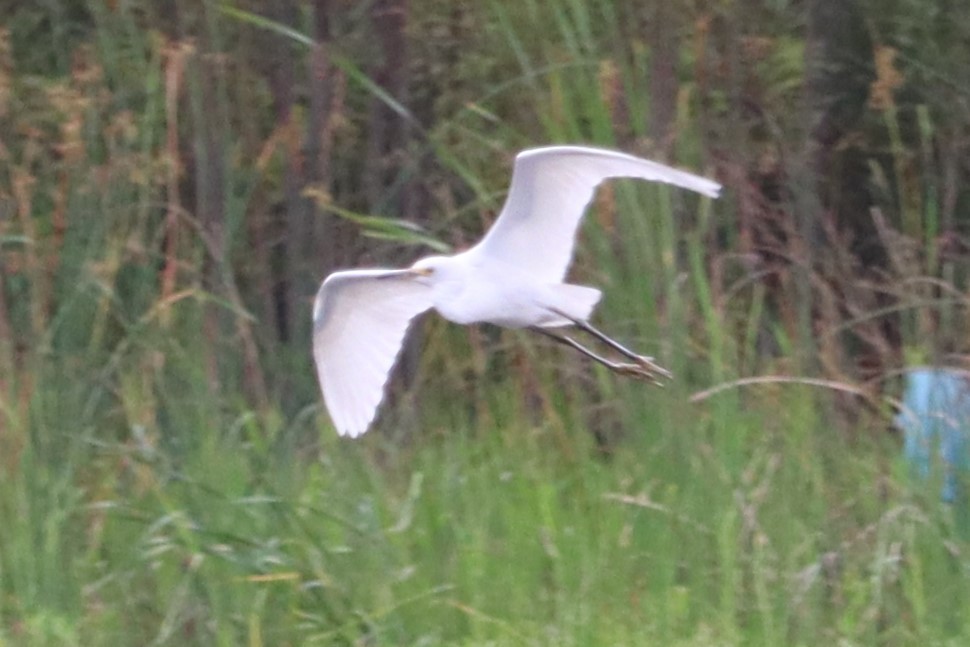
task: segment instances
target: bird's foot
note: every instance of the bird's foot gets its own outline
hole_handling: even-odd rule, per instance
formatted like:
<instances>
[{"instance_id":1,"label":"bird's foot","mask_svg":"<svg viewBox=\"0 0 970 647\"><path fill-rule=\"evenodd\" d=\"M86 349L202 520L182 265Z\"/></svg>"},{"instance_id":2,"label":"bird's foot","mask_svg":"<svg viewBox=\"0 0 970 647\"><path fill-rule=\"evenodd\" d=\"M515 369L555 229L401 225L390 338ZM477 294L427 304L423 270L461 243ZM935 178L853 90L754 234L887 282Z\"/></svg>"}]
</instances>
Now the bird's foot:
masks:
<instances>
[{"instance_id":1,"label":"bird's foot","mask_svg":"<svg viewBox=\"0 0 970 647\"><path fill-rule=\"evenodd\" d=\"M673 378L672 373L655 363L651 357L643 356L637 356L633 363L617 363L612 366L615 373L636 379L648 381L658 386L663 386L662 378L669 379Z\"/></svg>"},{"instance_id":2,"label":"bird's foot","mask_svg":"<svg viewBox=\"0 0 970 647\"><path fill-rule=\"evenodd\" d=\"M646 371L650 372L660 378L672 379L673 375L671 372L657 364L655 362L653 357L645 356L638 356L635 363L639 364Z\"/></svg>"}]
</instances>

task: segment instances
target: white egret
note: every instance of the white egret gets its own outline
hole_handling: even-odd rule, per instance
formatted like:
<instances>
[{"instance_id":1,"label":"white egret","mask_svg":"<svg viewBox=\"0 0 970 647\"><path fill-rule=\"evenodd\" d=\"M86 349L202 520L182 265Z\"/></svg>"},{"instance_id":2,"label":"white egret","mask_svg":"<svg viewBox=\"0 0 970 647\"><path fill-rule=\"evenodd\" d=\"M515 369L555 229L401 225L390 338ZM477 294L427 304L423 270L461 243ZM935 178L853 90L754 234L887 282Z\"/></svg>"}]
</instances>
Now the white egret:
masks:
<instances>
[{"instance_id":1,"label":"white egret","mask_svg":"<svg viewBox=\"0 0 970 647\"><path fill-rule=\"evenodd\" d=\"M366 269L335 272L326 278L319 289L313 308L313 353L324 399L338 434L355 437L366 432L378 409L390 371L399 353L411 319L432 307L447 319L458 324L488 323L510 328L528 328L574 348L617 373L656 382L671 375L650 358L636 354L594 328L588 320L602 293L597 288L563 283L572 254L577 227L598 185L607 178L634 178L663 182L716 198L721 188L716 182L651 161L613 151L577 146L553 146L522 151L516 158L508 196L500 216L482 240L472 248L452 256L433 256L421 259L408 269ZM554 330L571 325L587 332L630 361L615 362L588 349L573 338Z\"/></svg>"}]
</instances>

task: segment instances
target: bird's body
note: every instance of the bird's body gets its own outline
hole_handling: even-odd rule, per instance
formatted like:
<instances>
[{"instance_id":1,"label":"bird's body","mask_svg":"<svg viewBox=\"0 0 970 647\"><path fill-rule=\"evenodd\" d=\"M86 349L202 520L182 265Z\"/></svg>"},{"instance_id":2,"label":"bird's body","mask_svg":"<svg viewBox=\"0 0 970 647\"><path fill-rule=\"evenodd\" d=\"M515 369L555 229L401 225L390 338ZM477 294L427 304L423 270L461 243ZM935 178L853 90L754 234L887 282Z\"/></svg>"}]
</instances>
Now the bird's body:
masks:
<instances>
[{"instance_id":1,"label":"bird's body","mask_svg":"<svg viewBox=\"0 0 970 647\"><path fill-rule=\"evenodd\" d=\"M451 257L430 257L419 262L412 268L433 267L435 281L429 283L433 308L447 320L463 325L486 323L508 328L539 326L571 325L569 321L555 314L556 309L576 318L586 319L602 294L594 288L537 280L528 272L515 265L478 253L475 247L467 251Z\"/></svg>"},{"instance_id":2,"label":"bird's body","mask_svg":"<svg viewBox=\"0 0 970 647\"><path fill-rule=\"evenodd\" d=\"M314 305L314 356L325 401L340 435L358 436L369 427L382 397L384 387L411 319L432 307L447 320L460 324L488 323L504 327L534 329L575 348L620 373L654 380L667 373L647 358L631 352L589 325L588 320L602 293L596 288L562 283L570 261L577 227L598 183L609 177L631 177L668 183L715 197L721 187L715 182L650 161L607 150L570 146L526 150L517 157L508 199L498 220L478 245L453 256L430 256L403 270L354 270L335 272L323 282ZM576 325L633 361L632 365L612 363L552 329Z\"/></svg>"}]
</instances>

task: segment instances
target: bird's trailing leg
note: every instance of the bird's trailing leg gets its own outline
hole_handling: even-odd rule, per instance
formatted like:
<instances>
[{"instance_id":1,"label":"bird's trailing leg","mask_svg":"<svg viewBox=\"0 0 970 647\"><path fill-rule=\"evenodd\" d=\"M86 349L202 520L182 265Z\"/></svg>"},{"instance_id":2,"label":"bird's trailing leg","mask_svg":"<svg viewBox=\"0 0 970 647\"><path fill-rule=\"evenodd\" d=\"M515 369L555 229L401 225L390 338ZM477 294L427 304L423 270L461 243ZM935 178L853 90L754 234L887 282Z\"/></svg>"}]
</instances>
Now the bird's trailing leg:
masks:
<instances>
[{"instance_id":1,"label":"bird's trailing leg","mask_svg":"<svg viewBox=\"0 0 970 647\"><path fill-rule=\"evenodd\" d=\"M659 378L672 379L672 373L655 363L653 357L637 354L596 328L587 321L572 317L557 309L552 309L556 314L570 321L574 325L602 342L622 355L631 360L649 377L644 378L660 385Z\"/></svg>"},{"instance_id":2,"label":"bird's trailing leg","mask_svg":"<svg viewBox=\"0 0 970 647\"><path fill-rule=\"evenodd\" d=\"M615 373L638 379L646 380L661 386L660 377L670 378L671 374L661 367L657 365L649 358L634 354L621 346L598 331L592 334L634 361L634 363L615 362L608 359L591 350L570 337L556 333L547 328L533 327L531 329L557 342L571 347L604 366Z\"/></svg>"}]
</instances>

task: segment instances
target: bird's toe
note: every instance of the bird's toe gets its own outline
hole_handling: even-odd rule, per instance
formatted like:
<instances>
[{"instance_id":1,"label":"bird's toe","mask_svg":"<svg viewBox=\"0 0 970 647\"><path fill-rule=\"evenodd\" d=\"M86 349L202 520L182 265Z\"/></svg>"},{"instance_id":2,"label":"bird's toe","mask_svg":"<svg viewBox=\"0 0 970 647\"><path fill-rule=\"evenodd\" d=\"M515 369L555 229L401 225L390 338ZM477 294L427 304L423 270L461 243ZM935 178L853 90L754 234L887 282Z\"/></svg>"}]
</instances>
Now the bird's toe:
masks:
<instances>
[{"instance_id":1,"label":"bird's toe","mask_svg":"<svg viewBox=\"0 0 970 647\"><path fill-rule=\"evenodd\" d=\"M669 378L673 375L668 371L650 362L637 361L636 363L623 363L614 365L613 370L619 374L636 379L647 381L659 386L663 385L661 378Z\"/></svg>"},{"instance_id":2,"label":"bird's toe","mask_svg":"<svg viewBox=\"0 0 970 647\"><path fill-rule=\"evenodd\" d=\"M671 372L655 363L654 358L647 356L638 356L635 362L643 371L650 374L655 380L661 378L672 379L673 375Z\"/></svg>"}]
</instances>

